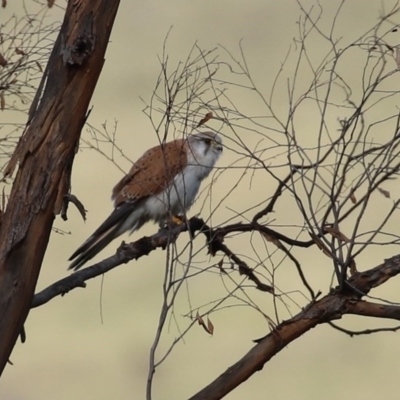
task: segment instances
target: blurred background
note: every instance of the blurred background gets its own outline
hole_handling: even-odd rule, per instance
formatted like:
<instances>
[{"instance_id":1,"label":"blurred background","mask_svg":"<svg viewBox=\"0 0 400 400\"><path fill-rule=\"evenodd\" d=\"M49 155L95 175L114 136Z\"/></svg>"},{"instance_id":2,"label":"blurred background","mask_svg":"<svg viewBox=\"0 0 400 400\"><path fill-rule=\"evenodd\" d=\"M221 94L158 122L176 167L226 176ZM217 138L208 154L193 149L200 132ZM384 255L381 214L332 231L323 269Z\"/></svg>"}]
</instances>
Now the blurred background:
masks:
<instances>
[{"instance_id":1,"label":"blurred background","mask_svg":"<svg viewBox=\"0 0 400 400\"><path fill-rule=\"evenodd\" d=\"M131 0L122 2L113 29L104 67L92 101L93 109L88 122L101 132L116 133L116 142L127 158L115 153L115 164L89 145L97 146L110 157L113 146L93 140L93 130L84 128L82 147L74 163L72 191L88 209L87 221L83 222L77 210L70 206L67 222L56 218L55 227L60 231L53 233L42 269L37 291L66 276L69 256L98 226L112 210L111 190L133 161L158 142L154 126L162 120L156 112L151 121L144 111L151 100L161 69L160 62L167 54L170 71L187 58L195 45L224 62L240 59L243 52L255 86L268 98L275 79L289 51L295 52L299 45L293 39L299 35L300 6L297 2L280 0L160 1ZM0 382L0 398L9 400L68 399L144 399L149 365L149 356L159 319L166 257L165 252L158 250L148 256L121 266L102 277L88 282L87 288L75 290L31 312L25 325L27 340L25 344L18 342ZM319 326L285 348L260 371L225 398L230 400L271 398L278 399L398 399L398 357L400 347L397 333L390 332L351 338L327 326ZM209 317L215 327L212 337L196 324L157 369L154 377L153 398L160 400L188 398L209 383L252 348L252 340L269 333L268 321L260 312L240 301L227 302ZM238 129L234 136L221 122L210 120L207 127L220 131L227 146L211 187L209 178L201 198L189 212L189 217L198 213L213 226L232 221L241 221L254 214L249 208L270 197L277 186L269 176L253 177L252 171L242 167L249 162L238 144L239 137L250 149L260 148L260 134ZM168 347L188 325L198 309L202 312L227 295L230 287L215 268L192 279L182 290L163 334L156 358L161 358ZM336 22L336 38L343 38L338 47L356 40L379 22L379 17L394 6L394 1L355 0L344 3ZM291 297L280 309L283 320L297 313L308 300L291 263L281 265L274 284ZM314 289L327 293L333 269L330 260L317 250L303 252L298 256ZM255 118L265 112L265 107L252 89L229 86L229 97L242 112ZM395 245L364 252L357 261L358 270L371 269L399 251ZM259 292L246 280L248 298L266 315L275 320L272 295ZM315 140L312 106L298 114L297 127L304 143ZM32 13L39 8L36 2L13 0L0 10L0 24L15 14L23 15L23 8ZM227 243L252 265L254 246L264 246L255 239L242 236ZM98 261L114 253L122 240L132 240L156 232L156 226L150 224L131 237L125 236L114 242L93 261ZM384 322L347 316L338 323L350 329L363 329L383 326ZM322 26L330 27L340 2L320 0ZM275 212L283 225L299 217L290 202L281 201ZM287 111L288 95L285 78L274 91L275 110ZM326 41L317 38L310 45L310 57L316 60L327 53ZM360 81L359 60L349 58L345 71L349 80ZM278 140L265 139L266 153L271 158L283 152ZM203 249L196 260L200 268L215 265L222 257L210 258ZM46 16L46 21L62 20L62 5L58 1ZM380 296L393 299L398 290L395 279L386 285ZM284 65L285 77L293 74L296 58L289 58ZM371 199L377 211L371 213L371 220L378 219L382 198ZM298 79L299 91L310 76L300 71ZM300 0L302 7L318 9L317 2ZM231 81L230 69L221 67L223 79ZM173 125L170 137L181 134L182 126ZM393 183L389 189L393 198L398 198L397 184ZM342 114L331 117L334 131ZM195 244L200 248L205 244L200 236ZM8 118L23 121L23 117L9 114ZM393 16L393 25L399 22L399 16ZM187 124L193 127L199 115ZM396 213L393 218L393 226L398 226ZM399 36L392 36L394 46ZM182 248L188 240L182 237Z\"/></svg>"}]
</instances>

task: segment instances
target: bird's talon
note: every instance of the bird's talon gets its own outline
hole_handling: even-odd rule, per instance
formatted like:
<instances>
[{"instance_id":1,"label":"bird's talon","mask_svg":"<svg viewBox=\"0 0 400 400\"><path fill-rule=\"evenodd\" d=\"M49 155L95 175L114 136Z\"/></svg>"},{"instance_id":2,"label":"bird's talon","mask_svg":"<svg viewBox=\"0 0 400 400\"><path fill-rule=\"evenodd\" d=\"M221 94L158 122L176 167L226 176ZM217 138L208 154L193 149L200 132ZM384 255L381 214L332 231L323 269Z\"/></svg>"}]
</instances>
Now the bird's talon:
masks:
<instances>
[{"instance_id":1,"label":"bird's talon","mask_svg":"<svg viewBox=\"0 0 400 400\"><path fill-rule=\"evenodd\" d=\"M171 219L171 222L176 225L180 225L184 222L184 218L181 216L177 215L173 215Z\"/></svg>"}]
</instances>

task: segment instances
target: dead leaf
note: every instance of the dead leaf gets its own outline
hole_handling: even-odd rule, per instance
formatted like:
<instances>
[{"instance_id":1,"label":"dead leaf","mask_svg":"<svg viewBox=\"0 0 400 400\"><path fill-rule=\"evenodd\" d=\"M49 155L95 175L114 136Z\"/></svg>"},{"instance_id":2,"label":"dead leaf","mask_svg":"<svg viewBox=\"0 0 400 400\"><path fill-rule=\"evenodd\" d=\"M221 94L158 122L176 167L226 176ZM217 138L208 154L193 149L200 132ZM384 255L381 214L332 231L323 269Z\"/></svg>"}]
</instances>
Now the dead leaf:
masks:
<instances>
[{"instance_id":1,"label":"dead leaf","mask_svg":"<svg viewBox=\"0 0 400 400\"><path fill-rule=\"evenodd\" d=\"M54 4L55 0L48 0L47 3L48 7L51 8Z\"/></svg>"},{"instance_id":2,"label":"dead leaf","mask_svg":"<svg viewBox=\"0 0 400 400\"><path fill-rule=\"evenodd\" d=\"M23 56L27 54L22 50L17 47L15 50L15 53L19 55L22 55Z\"/></svg>"},{"instance_id":3,"label":"dead leaf","mask_svg":"<svg viewBox=\"0 0 400 400\"><path fill-rule=\"evenodd\" d=\"M207 122L212 118L213 118L213 114L212 112L208 112L205 116L206 117L202 118L197 126L198 127L202 126L203 125Z\"/></svg>"},{"instance_id":4,"label":"dead leaf","mask_svg":"<svg viewBox=\"0 0 400 400\"><path fill-rule=\"evenodd\" d=\"M334 228L330 227L325 227L324 230L325 232L329 233L334 237L343 242L348 243L350 240L342 233L338 230Z\"/></svg>"},{"instance_id":5,"label":"dead leaf","mask_svg":"<svg viewBox=\"0 0 400 400\"><path fill-rule=\"evenodd\" d=\"M280 247L280 243L278 239L266 233L261 231L261 235L269 242L273 243L274 244L278 247Z\"/></svg>"},{"instance_id":6,"label":"dead leaf","mask_svg":"<svg viewBox=\"0 0 400 400\"><path fill-rule=\"evenodd\" d=\"M0 52L0 66L4 66L3 67L7 65L8 62Z\"/></svg>"},{"instance_id":7,"label":"dead leaf","mask_svg":"<svg viewBox=\"0 0 400 400\"><path fill-rule=\"evenodd\" d=\"M349 268L351 277L352 276L353 276L358 272L356 266L355 260L352 258L350 261Z\"/></svg>"},{"instance_id":8,"label":"dead leaf","mask_svg":"<svg viewBox=\"0 0 400 400\"><path fill-rule=\"evenodd\" d=\"M201 325L205 331L211 335L213 334L214 328L213 324L211 322L207 316L207 326L205 323L203 319L200 315L198 311L197 310L196 319L199 325Z\"/></svg>"},{"instance_id":9,"label":"dead leaf","mask_svg":"<svg viewBox=\"0 0 400 400\"><path fill-rule=\"evenodd\" d=\"M6 0L2 0L2 8L5 8L7 4L7 1Z\"/></svg>"},{"instance_id":10,"label":"dead leaf","mask_svg":"<svg viewBox=\"0 0 400 400\"><path fill-rule=\"evenodd\" d=\"M352 193L350 195L350 199L353 204L354 204L358 201L357 200L355 196L354 191L352 191Z\"/></svg>"},{"instance_id":11,"label":"dead leaf","mask_svg":"<svg viewBox=\"0 0 400 400\"><path fill-rule=\"evenodd\" d=\"M390 192L386 190L379 188L378 187L378 191L386 198L390 198Z\"/></svg>"},{"instance_id":12,"label":"dead leaf","mask_svg":"<svg viewBox=\"0 0 400 400\"><path fill-rule=\"evenodd\" d=\"M197 310L196 319L199 325L204 325L204 321L200 315L198 311Z\"/></svg>"},{"instance_id":13,"label":"dead leaf","mask_svg":"<svg viewBox=\"0 0 400 400\"><path fill-rule=\"evenodd\" d=\"M207 316L207 327L210 334L213 335L214 329L214 327L210 319Z\"/></svg>"}]
</instances>

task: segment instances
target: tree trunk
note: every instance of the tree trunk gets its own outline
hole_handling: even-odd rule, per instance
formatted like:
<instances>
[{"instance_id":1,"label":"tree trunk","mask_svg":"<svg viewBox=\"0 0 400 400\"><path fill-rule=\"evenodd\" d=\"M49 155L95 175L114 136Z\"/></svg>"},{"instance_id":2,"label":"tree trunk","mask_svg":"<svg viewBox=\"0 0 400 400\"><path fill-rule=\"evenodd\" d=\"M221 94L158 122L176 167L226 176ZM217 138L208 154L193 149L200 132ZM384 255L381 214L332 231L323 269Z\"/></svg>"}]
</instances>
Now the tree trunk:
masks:
<instances>
[{"instance_id":1,"label":"tree trunk","mask_svg":"<svg viewBox=\"0 0 400 400\"><path fill-rule=\"evenodd\" d=\"M36 96L30 111L26 128L10 161L6 173L10 176L18 163L18 169L5 212L1 214L0 227L0 374L4 368L30 309L37 280L50 235L54 218L60 210L63 197L69 190L70 171L79 142L81 130L85 122L88 106L104 62L104 56L120 0L69 0L64 20Z\"/></svg>"}]
</instances>

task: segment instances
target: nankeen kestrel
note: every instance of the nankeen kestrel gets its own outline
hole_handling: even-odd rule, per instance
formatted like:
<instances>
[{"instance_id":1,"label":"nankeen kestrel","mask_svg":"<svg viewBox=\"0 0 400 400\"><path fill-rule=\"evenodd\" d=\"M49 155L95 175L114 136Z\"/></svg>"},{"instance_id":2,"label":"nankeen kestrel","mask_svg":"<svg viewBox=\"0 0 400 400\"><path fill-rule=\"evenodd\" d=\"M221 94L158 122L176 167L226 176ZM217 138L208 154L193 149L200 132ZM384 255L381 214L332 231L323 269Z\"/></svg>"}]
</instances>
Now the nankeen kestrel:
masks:
<instances>
[{"instance_id":1,"label":"nankeen kestrel","mask_svg":"<svg viewBox=\"0 0 400 400\"><path fill-rule=\"evenodd\" d=\"M202 132L188 136L186 139L180 139L165 143L147 150L132 167L128 174L115 186L112 193L115 209L111 214L89 238L73 253L69 260L73 260L69 268L77 270L109 244L114 239L127 231L133 232L139 229L144 223L151 221L163 223L175 216L182 216L191 206L194 202L202 181L208 176L222 152L222 141L219 135L213 132Z\"/></svg>"}]
</instances>

